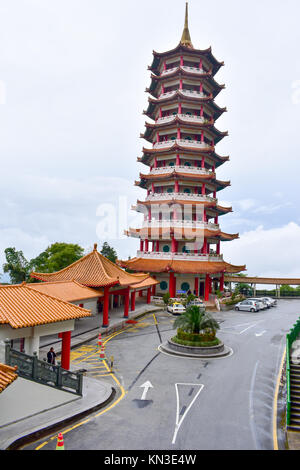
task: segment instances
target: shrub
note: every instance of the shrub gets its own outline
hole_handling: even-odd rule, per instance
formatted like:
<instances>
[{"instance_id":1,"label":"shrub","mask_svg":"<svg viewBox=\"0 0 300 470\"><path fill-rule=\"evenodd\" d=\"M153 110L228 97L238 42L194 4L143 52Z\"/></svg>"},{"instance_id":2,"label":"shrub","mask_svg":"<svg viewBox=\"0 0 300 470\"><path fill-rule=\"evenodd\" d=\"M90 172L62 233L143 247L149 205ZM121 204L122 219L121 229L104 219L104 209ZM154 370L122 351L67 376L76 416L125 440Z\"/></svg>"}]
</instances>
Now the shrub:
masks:
<instances>
[{"instance_id":1,"label":"shrub","mask_svg":"<svg viewBox=\"0 0 300 470\"><path fill-rule=\"evenodd\" d=\"M180 345L196 347L209 347L218 345L220 342L221 341L217 338L211 341L203 341L205 340L197 341L190 341L177 338L179 337L177 336L174 337L170 340Z\"/></svg>"}]
</instances>

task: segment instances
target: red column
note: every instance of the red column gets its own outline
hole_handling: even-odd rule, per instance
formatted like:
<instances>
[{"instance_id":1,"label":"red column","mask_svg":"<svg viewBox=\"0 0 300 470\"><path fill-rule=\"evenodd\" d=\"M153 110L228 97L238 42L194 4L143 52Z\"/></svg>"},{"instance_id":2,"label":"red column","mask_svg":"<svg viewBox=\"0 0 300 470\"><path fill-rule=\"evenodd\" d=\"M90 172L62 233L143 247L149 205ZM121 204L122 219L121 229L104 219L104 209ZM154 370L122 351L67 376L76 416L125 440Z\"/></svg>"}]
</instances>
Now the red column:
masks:
<instances>
[{"instance_id":1,"label":"red column","mask_svg":"<svg viewBox=\"0 0 300 470\"><path fill-rule=\"evenodd\" d=\"M133 291L131 293L131 311L134 311L135 309L135 303L136 293L137 292Z\"/></svg>"},{"instance_id":2,"label":"red column","mask_svg":"<svg viewBox=\"0 0 300 470\"><path fill-rule=\"evenodd\" d=\"M176 156L176 166L179 166L180 164L180 157L178 153Z\"/></svg>"},{"instance_id":3,"label":"red column","mask_svg":"<svg viewBox=\"0 0 300 470\"><path fill-rule=\"evenodd\" d=\"M169 289L170 297L174 298L175 296L176 298L176 280L174 272L170 272L169 285Z\"/></svg>"},{"instance_id":4,"label":"red column","mask_svg":"<svg viewBox=\"0 0 300 470\"><path fill-rule=\"evenodd\" d=\"M145 251L148 252L149 246L149 244L148 239L145 239Z\"/></svg>"},{"instance_id":5,"label":"red column","mask_svg":"<svg viewBox=\"0 0 300 470\"><path fill-rule=\"evenodd\" d=\"M220 254L220 240L217 244L216 249L216 253L219 254Z\"/></svg>"},{"instance_id":6,"label":"red column","mask_svg":"<svg viewBox=\"0 0 300 470\"><path fill-rule=\"evenodd\" d=\"M129 299L130 289L129 286L126 290L125 296L124 299L124 318L128 318L129 310Z\"/></svg>"},{"instance_id":7,"label":"red column","mask_svg":"<svg viewBox=\"0 0 300 470\"><path fill-rule=\"evenodd\" d=\"M216 216L214 220L214 223L217 224L218 224L218 216Z\"/></svg>"},{"instance_id":8,"label":"red column","mask_svg":"<svg viewBox=\"0 0 300 470\"><path fill-rule=\"evenodd\" d=\"M199 294L199 281L198 277L195 277L195 284L194 286L195 294L198 298Z\"/></svg>"},{"instance_id":9,"label":"red column","mask_svg":"<svg viewBox=\"0 0 300 470\"><path fill-rule=\"evenodd\" d=\"M141 238L140 240L140 251L143 251L144 247L144 242Z\"/></svg>"},{"instance_id":10,"label":"red column","mask_svg":"<svg viewBox=\"0 0 300 470\"><path fill-rule=\"evenodd\" d=\"M151 290L150 286L147 290L147 304L150 304L151 300Z\"/></svg>"},{"instance_id":11,"label":"red column","mask_svg":"<svg viewBox=\"0 0 300 470\"><path fill-rule=\"evenodd\" d=\"M200 115L202 118L204 113L203 110L203 105L201 105L200 111Z\"/></svg>"},{"instance_id":12,"label":"red column","mask_svg":"<svg viewBox=\"0 0 300 470\"><path fill-rule=\"evenodd\" d=\"M108 312L109 306L109 287L104 287L104 291L103 310L103 322L102 327L106 327L109 326Z\"/></svg>"},{"instance_id":13,"label":"red column","mask_svg":"<svg viewBox=\"0 0 300 470\"><path fill-rule=\"evenodd\" d=\"M155 157L154 160L154 168L157 168L157 157Z\"/></svg>"},{"instance_id":14,"label":"red column","mask_svg":"<svg viewBox=\"0 0 300 470\"><path fill-rule=\"evenodd\" d=\"M62 333L62 342L61 361L61 367L66 370L69 370L70 366L70 360L71 340L71 331L67 331Z\"/></svg>"},{"instance_id":15,"label":"red column","mask_svg":"<svg viewBox=\"0 0 300 470\"><path fill-rule=\"evenodd\" d=\"M224 273L221 274L220 283L220 291L223 292L224 290Z\"/></svg>"},{"instance_id":16,"label":"red column","mask_svg":"<svg viewBox=\"0 0 300 470\"><path fill-rule=\"evenodd\" d=\"M181 131L179 127L177 130L177 139L181 139Z\"/></svg>"},{"instance_id":17,"label":"red column","mask_svg":"<svg viewBox=\"0 0 300 470\"><path fill-rule=\"evenodd\" d=\"M175 193L178 193L179 191L179 184L178 180L175 180Z\"/></svg>"},{"instance_id":18,"label":"red column","mask_svg":"<svg viewBox=\"0 0 300 470\"><path fill-rule=\"evenodd\" d=\"M141 289L139 292L139 297L142 297L143 296L143 292Z\"/></svg>"},{"instance_id":19,"label":"red column","mask_svg":"<svg viewBox=\"0 0 300 470\"><path fill-rule=\"evenodd\" d=\"M180 66L183 66L183 56L181 56L180 59Z\"/></svg>"},{"instance_id":20,"label":"red column","mask_svg":"<svg viewBox=\"0 0 300 470\"><path fill-rule=\"evenodd\" d=\"M201 168L204 169L205 167L205 158L203 155L201 163Z\"/></svg>"},{"instance_id":21,"label":"red column","mask_svg":"<svg viewBox=\"0 0 300 470\"><path fill-rule=\"evenodd\" d=\"M172 234L171 243L171 252L174 253L176 252L176 241L173 235Z\"/></svg>"},{"instance_id":22,"label":"red column","mask_svg":"<svg viewBox=\"0 0 300 470\"><path fill-rule=\"evenodd\" d=\"M206 274L205 283L205 289L204 296L204 300L207 301L209 300L209 283L210 279L208 274Z\"/></svg>"},{"instance_id":23,"label":"red column","mask_svg":"<svg viewBox=\"0 0 300 470\"><path fill-rule=\"evenodd\" d=\"M159 252L159 240L157 240L156 243L156 252Z\"/></svg>"},{"instance_id":24,"label":"red column","mask_svg":"<svg viewBox=\"0 0 300 470\"><path fill-rule=\"evenodd\" d=\"M180 88L179 86L180 90L182 90L183 86L183 83L181 78L180 81Z\"/></svg>"}]
</instances>

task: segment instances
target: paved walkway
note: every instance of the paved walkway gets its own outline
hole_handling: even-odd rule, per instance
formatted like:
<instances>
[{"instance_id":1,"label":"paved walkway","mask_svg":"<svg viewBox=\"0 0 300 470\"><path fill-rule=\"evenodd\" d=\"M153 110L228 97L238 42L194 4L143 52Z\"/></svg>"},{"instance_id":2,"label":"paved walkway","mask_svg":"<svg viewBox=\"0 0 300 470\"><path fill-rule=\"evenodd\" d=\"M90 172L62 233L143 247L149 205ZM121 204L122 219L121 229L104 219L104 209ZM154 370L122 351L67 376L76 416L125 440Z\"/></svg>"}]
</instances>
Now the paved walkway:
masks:
<instances>
[{"instance_id":1,"label":"paved walkway","mask_svg":"<svg viewBox=\"0 0 300 470\"><path fill-rule=\"evenodd\" d=\"M39 433L40 436L48 430L67 423L73 419L78 419L87 414L106 405L115 398L116 390L106 380L98 380L83 376L83 396L79 397L68 392L62 391L24 379L19 378L0 394L0 406L2 410L7 409L0 421L0 449L13 448L18 439L23 441L26 436ZM76 320L75 328L71 338L71 349L98 337L99 333L104 335L125 327L127 319L123 318L123 307L112 311L109 318L110 324L107 328L102 328L102 314L98 314L92 317ZM61 341L56 335L41 337L39 358L44 360L50 347L53 346L57 354L61 353ZM161 310L161 306L138 302L135 311L129 313L129 320L142 316L148 312ZM19 403L23 405L18 408Z\"/></svg>"}]
</instances>

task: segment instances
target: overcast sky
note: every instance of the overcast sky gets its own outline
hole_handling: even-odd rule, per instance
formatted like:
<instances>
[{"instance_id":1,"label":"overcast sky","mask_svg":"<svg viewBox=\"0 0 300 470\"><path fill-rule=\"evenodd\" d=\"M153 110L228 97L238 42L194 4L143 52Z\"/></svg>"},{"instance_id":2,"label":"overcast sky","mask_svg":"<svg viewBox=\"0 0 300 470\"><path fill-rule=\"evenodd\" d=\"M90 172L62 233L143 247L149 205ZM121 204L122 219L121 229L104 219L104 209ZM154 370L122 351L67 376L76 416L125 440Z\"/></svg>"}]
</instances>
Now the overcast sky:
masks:
<instances>
[{"instance_id":1,"label":"overcast sky","mask_svg":"<svg viewBox=\"0 0 300 470\"><path fill-rule=\"evenodd\" d=\"M138 136L144 129L145 116L141 113L147 106L146 88L150 83L150 73L146 67L152 63L152 50L164 51L174 48L179 42L183 28L185 2L181 0L118 0L107 2L100 0L0 0L0 144L1 166L0 191L0 273L4 257L3 250L10 245L22 250L28 259L37 255L55 241L78 243L88 250L96 241L101 246L104 240L97 235L97 226L101 218L97 209L103 203L113 203L118 212L118 199L127 197L128 209L145 191L132 186L145 167L135 161L145 142ZM194 47L204 49L210 46L215 57L225 63L215 78L227 87L216 98L217 105L227 106L228 111L216 123L217 128L230 134L216 147L219 155L230 155L230 161L217 170L218 179L231 180L231 186L218 193L219 202L233 207L233 213L220 217L221 229L230 233L240 232L240 239L221 245L226 260L235 264L246 264L249 275L300 276L299 156L300 66L299 56L300 30L299 26L300 0L255 0L251 1L229 0L189 0L189 27ZM116 248L120 258L134 257L138 244L135 239L107 240ZM132 211L127 224L132 226L135 215ZM123 212L124 229L128 228Z\"/></svg>"}]
</instances>

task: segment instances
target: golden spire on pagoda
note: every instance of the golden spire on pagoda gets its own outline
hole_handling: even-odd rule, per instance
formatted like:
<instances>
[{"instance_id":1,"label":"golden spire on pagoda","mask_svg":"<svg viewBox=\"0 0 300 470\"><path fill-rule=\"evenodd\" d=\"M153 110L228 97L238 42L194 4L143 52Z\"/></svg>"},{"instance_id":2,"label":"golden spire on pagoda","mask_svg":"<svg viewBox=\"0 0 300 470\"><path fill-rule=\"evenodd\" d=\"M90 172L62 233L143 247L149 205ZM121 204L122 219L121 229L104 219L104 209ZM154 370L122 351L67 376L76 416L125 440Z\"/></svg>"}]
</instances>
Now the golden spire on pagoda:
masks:
<instances>
[{"instance_id":1,"label":"golden spire on pagoda","mask_svg":"<svg viewBox=\"0 0 300 470\"><path fill-rule=\"evenodd\" d=\"M193 48L189 31L188 24L188 2L186 2L185 19L184 29L182 35L181 39L180 44L184 45L184 46Z\"/></svg>"}]
</instances>

